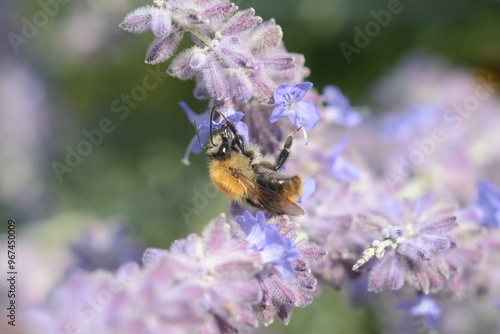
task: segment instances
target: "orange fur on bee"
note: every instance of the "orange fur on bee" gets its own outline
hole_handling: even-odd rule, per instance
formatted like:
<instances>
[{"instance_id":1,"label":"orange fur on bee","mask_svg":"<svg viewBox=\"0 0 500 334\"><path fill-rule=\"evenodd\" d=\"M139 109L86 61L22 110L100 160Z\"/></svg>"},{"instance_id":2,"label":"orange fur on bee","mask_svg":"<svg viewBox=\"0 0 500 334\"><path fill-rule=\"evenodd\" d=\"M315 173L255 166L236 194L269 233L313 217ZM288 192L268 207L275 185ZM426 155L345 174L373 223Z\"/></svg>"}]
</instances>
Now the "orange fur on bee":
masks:
<instances>
[{"instance_id":1,"label":"orange fur on bee","mask_svg":"<svg viewBox=\"0 0 500 334\"><path fill-rule=\"evenodd\" d=\"M282 195L289 200L293 202L297 202L300 198L302 194L302 181L300 177L298 176L294 176L291 180L291 182L285 187L284 187Z\"/></svg>"},{"instance_id":2,"label":"orange fur on bee","mask_svg":"<svg viewBox=\"0 0 500 334\"><path fill-rule=\"evenodd\" d=\"M249 161L248 157L241 155L236 155L230 159L224 160L210 160L209 165L210 177L215 186L223 193L230 198L234 200L245 200L248 196L248 190L246 186L236 178L231 170L236 170L245 175L250 176L254 173L249 167ZM241 169L243 166L244 170Z\"/></svg>"}]
</instances>

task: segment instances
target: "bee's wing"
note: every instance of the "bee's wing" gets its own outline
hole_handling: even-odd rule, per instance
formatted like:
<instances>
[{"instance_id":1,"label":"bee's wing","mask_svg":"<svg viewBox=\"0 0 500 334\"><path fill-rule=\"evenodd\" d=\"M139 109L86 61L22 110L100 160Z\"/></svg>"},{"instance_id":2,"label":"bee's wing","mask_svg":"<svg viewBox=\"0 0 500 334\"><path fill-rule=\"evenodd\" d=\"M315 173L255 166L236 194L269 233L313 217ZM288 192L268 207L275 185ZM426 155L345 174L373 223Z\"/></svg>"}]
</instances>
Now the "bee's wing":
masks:
<instances>
[{"instance_id":1,"label":"bee's wing","mask_svg":"<svg viewBox=\"0 0 500 334\"><path fill-rule=\"evenodd\" d=\"M305 214L304 210L296 204L278 193L257 183L238 171L234 171L234 175L238 178L240 182L244 184L248 190L248 196L247 200L249 201L257 207L263 208L271 213L279 215L284 214L291 216L299 216Z\"/></svg>"}]
</instances>

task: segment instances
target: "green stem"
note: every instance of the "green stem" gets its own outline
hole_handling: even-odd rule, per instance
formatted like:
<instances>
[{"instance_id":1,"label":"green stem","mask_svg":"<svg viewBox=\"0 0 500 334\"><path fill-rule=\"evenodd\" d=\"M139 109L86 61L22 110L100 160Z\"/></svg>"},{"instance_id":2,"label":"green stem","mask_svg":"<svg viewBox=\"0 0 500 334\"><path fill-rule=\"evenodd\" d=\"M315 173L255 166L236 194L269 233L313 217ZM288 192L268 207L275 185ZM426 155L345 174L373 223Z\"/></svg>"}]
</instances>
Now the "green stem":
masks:
<instances>
[{"instance_id":1,"label":"green stem","mask_svg":"<svg viewBox=\"0 0 500 334\"><path fill-rule=\"evenodd\" d=\"M197 37L204 43L208 46L210 45L211 41L212 40L198 29L194 28L193 29L189 29L189 31Z\"/></svg>"}]
</instances>

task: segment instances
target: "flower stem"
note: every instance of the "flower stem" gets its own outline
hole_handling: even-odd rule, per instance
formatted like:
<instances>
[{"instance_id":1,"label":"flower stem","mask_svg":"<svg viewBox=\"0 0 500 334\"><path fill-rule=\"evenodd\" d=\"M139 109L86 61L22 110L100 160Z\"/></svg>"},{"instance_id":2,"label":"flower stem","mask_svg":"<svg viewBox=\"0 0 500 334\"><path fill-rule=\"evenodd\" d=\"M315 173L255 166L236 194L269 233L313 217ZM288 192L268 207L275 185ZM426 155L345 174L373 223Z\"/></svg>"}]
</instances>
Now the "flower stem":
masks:
<instances>
[{"instance_id":1,"label":"flower stem","mask_svg":"<svg viewBox=\"0 0 500 334\"><path fill-rule=\"evenodd\" d=\"M208 46L210 45L211 41L211 39L198 29L196 28L192 28L188 30L202 41L202 42Z\"/></svg>"}]
</instances>

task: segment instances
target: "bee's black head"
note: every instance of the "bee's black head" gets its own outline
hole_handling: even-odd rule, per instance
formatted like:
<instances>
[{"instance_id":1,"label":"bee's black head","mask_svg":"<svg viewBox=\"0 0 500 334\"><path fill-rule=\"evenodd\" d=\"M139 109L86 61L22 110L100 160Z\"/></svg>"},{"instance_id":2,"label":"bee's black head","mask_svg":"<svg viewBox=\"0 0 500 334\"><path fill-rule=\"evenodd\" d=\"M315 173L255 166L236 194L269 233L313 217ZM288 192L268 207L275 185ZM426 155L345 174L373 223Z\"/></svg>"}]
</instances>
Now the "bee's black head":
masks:
<instances>
[{"instance_id":1,"label":"bee's black head","mask_svg":"<svg viewBox=\"0 0 500 334\"><path fill-rule=\"evenodd\" d=\"M211 158L222 160L227 158L231 154L230 133L224 128L222 131L213 137L213 144L210 140L207 149L207 155Z\"/></svg>"}]
</instances>

